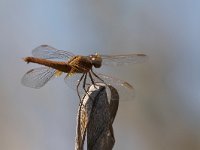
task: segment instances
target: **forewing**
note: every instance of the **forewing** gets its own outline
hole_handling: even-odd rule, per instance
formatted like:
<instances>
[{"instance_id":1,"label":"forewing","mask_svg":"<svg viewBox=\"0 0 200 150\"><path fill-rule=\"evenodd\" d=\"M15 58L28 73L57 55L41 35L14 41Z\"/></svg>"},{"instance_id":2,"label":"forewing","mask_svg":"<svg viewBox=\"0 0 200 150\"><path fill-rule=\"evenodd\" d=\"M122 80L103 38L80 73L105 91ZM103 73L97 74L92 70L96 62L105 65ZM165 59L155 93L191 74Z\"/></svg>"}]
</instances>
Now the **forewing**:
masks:
<instances>
[{"instance_id":1,"label":"forewing","mask_svg":"<svg viewBox=\"0 0 200 150\"><path fill-rule=\"evenodd\" d=\"M66 60L71 58L75 55L73 53L62 50L59 50L55 48L48 45L41 45L32 50L32 54L34 57L48 59L61 59Z\"/></svg>"},{"instance_id":2,"label":"forewing","mask_svg":"<svg viewBox=\"0 0 200 150\"><path fill-rule=\"evenodd\" d=\"M137 63L142 63L146 61L148 57L146 56L148 55L142 54L130 54L128 55L101 55L102 59L102 64L105 65L124 65L132 63L132 64Z\"/></svg>"},{"instance_id":3,"label":"forewing","mask_svg":"<svg viewBox=\"0 0 200 150\"><path fill-rule=\"evenodd\" d=\"M57 70L47 67L39 67L41 68L37 68L29 70L22 78L21 83L26 86L28 87L35 88L39 88L45 85L54 75L56 71Z\"/></svg>"}]
</instances>

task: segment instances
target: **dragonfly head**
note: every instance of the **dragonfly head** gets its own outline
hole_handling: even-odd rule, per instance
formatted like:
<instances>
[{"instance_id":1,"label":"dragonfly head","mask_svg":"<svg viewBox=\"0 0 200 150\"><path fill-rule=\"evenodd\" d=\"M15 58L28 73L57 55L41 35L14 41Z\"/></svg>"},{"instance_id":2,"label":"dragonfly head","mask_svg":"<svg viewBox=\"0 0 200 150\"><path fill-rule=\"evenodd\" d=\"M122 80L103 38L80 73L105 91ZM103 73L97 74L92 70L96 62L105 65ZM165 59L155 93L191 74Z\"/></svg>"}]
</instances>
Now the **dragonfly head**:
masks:
<instances>
[{"instance_id":1,"label":"dragonfly head","mask_svg":"<svg viewBox=\"0 0 200 150\"><path fill-rule=\"evenodd\" d=\"M97 53L94 55L90 55L90 61L91 61L93 66L96 68L100 68L102 63L102 59L100 55Z\"/></svg>"}]
</instances>

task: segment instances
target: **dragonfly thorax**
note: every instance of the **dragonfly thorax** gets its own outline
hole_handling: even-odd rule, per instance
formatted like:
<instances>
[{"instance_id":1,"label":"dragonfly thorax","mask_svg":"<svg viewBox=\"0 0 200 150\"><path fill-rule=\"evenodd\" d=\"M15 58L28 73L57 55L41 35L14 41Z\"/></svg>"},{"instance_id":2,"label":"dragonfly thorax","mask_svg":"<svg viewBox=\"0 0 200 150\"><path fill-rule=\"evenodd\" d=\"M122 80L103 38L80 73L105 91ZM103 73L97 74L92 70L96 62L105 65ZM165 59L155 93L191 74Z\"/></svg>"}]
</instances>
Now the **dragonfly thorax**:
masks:
<instances>
[{"instance_id":1,"label":"dragonfly thorax","mask_svg":"<svg viewBox=\"0 0 200 150\"><path fill-rule=\"evenodd\" d=\"M95 55L90 55L90 60L92 64L95 68L100 68L102 64L102 59L100 55L96 53Z\"/></svg>"}]
</instances>

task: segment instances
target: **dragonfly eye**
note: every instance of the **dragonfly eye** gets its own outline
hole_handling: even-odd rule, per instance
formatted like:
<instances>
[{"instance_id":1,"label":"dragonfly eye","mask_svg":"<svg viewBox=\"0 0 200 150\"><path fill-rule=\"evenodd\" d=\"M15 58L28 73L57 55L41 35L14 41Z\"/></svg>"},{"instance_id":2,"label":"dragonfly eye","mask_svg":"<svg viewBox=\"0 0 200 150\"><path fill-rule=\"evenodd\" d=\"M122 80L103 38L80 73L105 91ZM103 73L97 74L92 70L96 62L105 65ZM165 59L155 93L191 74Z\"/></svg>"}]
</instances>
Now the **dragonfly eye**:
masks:
<instances>
[{"instance_id":1,"label":"dragonfly eye","mask_svg":"<svg viewBox=\"0 0 200 150\"><path fill-rule=\"evenodd\" d=\"M100 68L102 64L102 61L101 57L93 57L92 59L92 63L95 68Z\"/></svg>"}]
</instances>

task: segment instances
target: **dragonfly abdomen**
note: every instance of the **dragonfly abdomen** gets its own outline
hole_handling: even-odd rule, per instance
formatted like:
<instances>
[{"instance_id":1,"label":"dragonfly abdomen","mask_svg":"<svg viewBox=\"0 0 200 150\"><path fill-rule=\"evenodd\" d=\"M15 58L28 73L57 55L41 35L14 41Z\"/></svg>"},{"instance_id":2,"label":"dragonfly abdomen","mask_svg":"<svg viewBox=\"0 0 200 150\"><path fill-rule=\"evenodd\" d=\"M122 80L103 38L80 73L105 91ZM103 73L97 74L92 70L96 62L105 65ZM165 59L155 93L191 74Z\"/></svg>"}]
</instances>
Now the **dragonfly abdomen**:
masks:
<instances>
[{"instance_id":1,"label":"dragonfly abdomen","mask_svg":"<svg viewBox=\"0 0 200 150\"><path fill-rule=\"evenodd\" d=\"M60 71L67 73L69 73L72 67L66 62L53 61L45 59L32 57L28 57L24 58L24 61L28 63L31 63L29 62L34 63L40 64L42 65L53 68Z\"/></svg>"}]
</instances>

